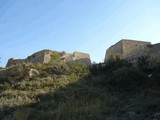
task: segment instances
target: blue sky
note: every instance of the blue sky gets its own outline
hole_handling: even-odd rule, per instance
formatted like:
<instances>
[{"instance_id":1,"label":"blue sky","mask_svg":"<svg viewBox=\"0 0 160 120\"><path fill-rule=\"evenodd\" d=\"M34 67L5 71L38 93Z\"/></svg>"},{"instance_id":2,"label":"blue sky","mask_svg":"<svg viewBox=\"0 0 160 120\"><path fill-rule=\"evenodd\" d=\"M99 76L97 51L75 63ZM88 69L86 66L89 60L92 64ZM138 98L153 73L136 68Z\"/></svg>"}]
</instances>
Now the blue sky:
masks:
<instances>
[{"instance_id":1,"label":"blue sky","mask_svg":"<svg viewBox=\"0 0 160 120\"><path fill-rule=\"evenodd\" d=\"M1 60L0 66L5 66L8 59L12 57L21 58L25 58L33 53L43 49L48 49L60 51L65 51L71 53L75 51L85 52L90 54L92 61L103 62L105 54L106 49L115 43L122 39L132 39L148 41L155 43L160 42L160 0L0 0L0 52Z\"/></svg>"}]
</instances>

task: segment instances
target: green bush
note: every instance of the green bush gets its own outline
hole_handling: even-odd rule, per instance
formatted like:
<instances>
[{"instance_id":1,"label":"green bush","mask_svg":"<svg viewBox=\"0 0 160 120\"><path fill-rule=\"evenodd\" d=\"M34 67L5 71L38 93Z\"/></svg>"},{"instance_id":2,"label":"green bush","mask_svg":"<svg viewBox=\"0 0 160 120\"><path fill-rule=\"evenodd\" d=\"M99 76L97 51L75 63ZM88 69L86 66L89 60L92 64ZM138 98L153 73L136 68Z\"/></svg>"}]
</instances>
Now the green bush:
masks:
<instances>
[{"instance_id":1,"label":"green bush","mask_svg":"<svg viewBox=\"0 0 160 120\"><path fill-rule=\"evenodd\" d=\"M73 74L77 76L78 77L84 77L89 75L90 73L89 69L86 65L82 63L76 62L72 61L74 62L70 62L66 65L68 65L70 74Z\"/></svg>"},{"instance_id":2,"label":"green bush","mask_svg":"<svg viewBox=\"0 0 160 120\"><path fill-rule=\"evenodd\" d=\"M0 83L0 90L3 90L1 91L6 90L7 90L11 88L11 85L7 82L3 82L5 83Z\"/></svg>"},{"instance_id":3,"label":"green bush","mask_svg":"<svg viewBox=\"0 0 160 120\"><path fill-rule=\"evenodd\" d=\"M140 89L141 88L147 87L146 86L148 82L148 78L147 75L146 75L142 72L134 68L127 67L123 67L121 68L120 68L116 70L113 72L113 76L110 78L109 83L111 85L111 89L112 88L119 91L124 91L128 92Z\"/></svg>"},{"instance_id":4,"label":"green bush","mask_svg":"<svg viewBox=\"0 0 160 120\"><path fill-rule=\"evenodd\" d=\"M57 52L53 52L52 56L51 54L51 59L50 63L59 64L61 63L61 53Z\"/></svg>"},{"instance_id":5,"label":"green bush","mask_svg":"<svg viewBox=\"0 0 160 120\"><path fill-rule=\"evenodd\" d=\"M149 75L150 73L150 77L151 81L150 85L152 85L152 87L159 87L160 85L160 62L158 63L156 63L152 66L149 68L151 69Z\"/></svg>"},{"instance_id":6,"label":"green bush","mask_svg":"<svg viewBox=\"0 0 160 120\"><path fill-rule=\"evenodd\" d=\"M147 57L142 57L140 58L139 58L136 64L139 70L140 70L144 72L148 73L149 69L150 62L149 61Z\"/></svg>"},{"instance_id":7,"label":"green bush","mask_svg":"<svg viewBox=\"0 0 160 120\"><path fill-rule=\"evenodd\" d=\"M127 62L128 61L123 60L115 59L117 60L113 60L106 63L105 68L105 73L110 76L111 75L112 76L113 71L114 71L120 68L125 67L132 67L132 64Z\"/></svg>"}]
</instances>

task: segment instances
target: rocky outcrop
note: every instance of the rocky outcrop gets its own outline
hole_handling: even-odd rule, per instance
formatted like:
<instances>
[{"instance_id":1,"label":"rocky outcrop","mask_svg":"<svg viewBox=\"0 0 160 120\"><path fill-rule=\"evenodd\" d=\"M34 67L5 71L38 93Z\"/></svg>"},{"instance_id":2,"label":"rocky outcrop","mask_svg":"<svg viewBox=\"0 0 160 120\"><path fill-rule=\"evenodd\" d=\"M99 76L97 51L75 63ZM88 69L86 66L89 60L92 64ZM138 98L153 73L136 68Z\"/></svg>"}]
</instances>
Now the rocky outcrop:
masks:
<instances>
[{"instance_id":1,"label":"rocky outcrop","mask_svg":"<svg viewBox=\"0 0 160 120\"><path fill-rule=\"evenodd\" d=\"M1 79L5 79L9 81L10 83L14 83L19 81L23 78L24 74L23 71L23 67L19 66L14 66L16 67L6 68L8 69L3 69L0 73L0 77Z\"/></svg>"},{"instance_id":2,"label":"rocky outcrop","mask_svg":"<svg viewBox=\"0 0 160 120\"><path fill-rule=\"evenodd\" d=\"M19 65L17 66L12 67L3 69L0 70L0 80L1 80L5 81L4 80L11 82L9 83L14 83L20 81L25 77L28 76L26 77L32 78L38 75L39 75L39 71L35 69L31 68L24 68L23 66Z\"/></svg>"},{"instance_id":3,"label":"rocky outcrop","mask_svg":"<svg viewBox=\"0 0 160 120\"><path fill-rule=\"evenodd\" d=\"M24 71L25 76L28 76L29 78L33 78L39 75L41 73L37 70L32 68L26 68Z\"/></svg>"},{"instance_id":4,"label":"rocky outcrop","mask_svg":"<svg viewBox=\"0 0 160 120\"><path fill-rule=\"evenodd\" d=\"M20 64L24 61L26 60L14 58L10 58L7 63L6 67L16 66Z\"/></svg>"}]
</instances>

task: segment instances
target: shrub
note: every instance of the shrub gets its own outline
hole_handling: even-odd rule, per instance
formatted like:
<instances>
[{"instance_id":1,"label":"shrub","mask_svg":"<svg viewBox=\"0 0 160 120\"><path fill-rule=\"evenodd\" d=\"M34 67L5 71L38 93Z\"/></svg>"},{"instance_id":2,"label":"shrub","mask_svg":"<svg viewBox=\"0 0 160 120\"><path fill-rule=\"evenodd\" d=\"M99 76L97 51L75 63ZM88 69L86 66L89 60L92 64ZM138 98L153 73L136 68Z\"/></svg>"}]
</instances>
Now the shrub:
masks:
<instances>
[{"instance_id":1,"label":"shrub","mask_svg":"<svg viewBox=\"0 0 160 120\"><path fill-rule=\"evenodd\" d=\"M142 87L145 87L148 82L148 78L147 75L146 75L143 73L134 68L124 67L118 69L113 72L113 76L110 78L109 83L113 89L120 91L128 91L128 92L136 90Z\"/></svg>"},{"instance_id":2,"label":"shrub","mask_svg":"<svg viewBox=\"0 0 160 120\"><path fill-rule=\"evenodd\" d=\"M50 63L59 64L61 63L61 54L57 52L53 52L52 56L51 54L51 59Z\"/></svg>"},{"instance_id":3,"label":"shrub","mask_svg":"<svg viewBox=\"0 0 160 120\"><path fill-rule=\"evenodd\" d=\"M152 66L151 66L150 70L151 69L150 75L152 75L150 77L151 81L150 85L151 83L152 87L159 87L160 85L160 78L159 80L160 76L160 63L156 63Z\"/></svg>"},{"instance_id":4,"label":"shrub","mask_svg":"<svg viewBox=\"0 0 160 120\"><path fill-rule=\"evenodd\" d=\"M149 62L147 57L142 57L140 58L139 58L136 64L137 64L137 66L141 71L148 72L149 70L148 65L149 67L150 62Z\"/></svg>"},{"instance_id":5,"label":"shrub","mask_svg":"<svg viewBox=\"0 0 160 120\"><path fill-rule=\"evenodd\" d=\"M1 83L0 86L0 90L3 90L1 91L6 90L7 90L11 88L11 85L7 82L3 82L5 83Z\"/></svg>"},{"instance_id":6,"label":"shrub","mask_svg":"<svg viewBox=\"0 0 160 120\"><path fill-rule=\"evenodd\" d=\"M71 61L73 62L68 62L67 65L68 65L70 74L73 74L77 76L78 77L84 77L90 74L89 68L84 64L82 63Z\"/></svg>"},{"instance_id":7,"label":"shrub","mask_svg":"<svg viewBox=\"0 0 160 120\"><path fill-rule=\"evenodd\" d=\"M120 59L116 60L118 59L107 62L105 66L105 71L107 72L104 72L108 75L112 75L113 71L114 71L120 68L125 67L132 67L132 64L127 62L128 61L122 60L118 60Z\"/></svg>"}]
</instances>

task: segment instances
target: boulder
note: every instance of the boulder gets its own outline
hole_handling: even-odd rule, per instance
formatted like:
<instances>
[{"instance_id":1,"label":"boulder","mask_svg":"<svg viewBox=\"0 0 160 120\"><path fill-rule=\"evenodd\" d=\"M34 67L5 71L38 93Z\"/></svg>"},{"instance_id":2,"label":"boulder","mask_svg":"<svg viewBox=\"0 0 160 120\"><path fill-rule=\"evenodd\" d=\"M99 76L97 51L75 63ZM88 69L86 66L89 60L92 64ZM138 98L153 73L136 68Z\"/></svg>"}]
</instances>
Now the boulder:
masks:
<instances>
[{"instance_id":1,"label":"boulder","mask_svg":"<svg viewBox=\"0 0 160 120\"><path fill-rule=\"evenodd\" d=\"M24 75L23 72L23 67L19 66L14 66L16 67L12 67L4 69L0 71L0 79L5 79L9 81L11 83L13 83L20 80L23 76Z\"/></svg>"},{"instance_id":2,"label":"boulder","mask_svg":"<svg viewBox=\"0 0 160 120\"><path fill-rule=\"evenodd\" d=\"M11 82L9 83L14 83L20 81L25 77L33 78L34 77L38 75L39 75L39 71L35 69L31 68L26 68L20 65L16 66L3 69L0 70L0 80L5 80Z\"/></svg>"},{"instance_id":3,"label":"boulder","mask_svg":"<svg viewBox=\"0 0 160 120\"><path fill-rule=\"evenodd\" d=\"M28 76L29 78L33 78L39 75L40 74L38 70L31 68L26 68L24 71L25 76Z\"/></svg>"}]
</instances>

